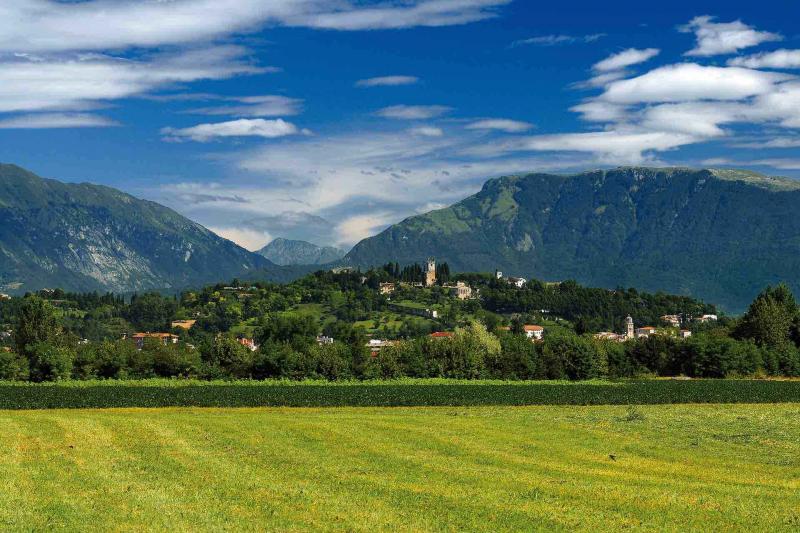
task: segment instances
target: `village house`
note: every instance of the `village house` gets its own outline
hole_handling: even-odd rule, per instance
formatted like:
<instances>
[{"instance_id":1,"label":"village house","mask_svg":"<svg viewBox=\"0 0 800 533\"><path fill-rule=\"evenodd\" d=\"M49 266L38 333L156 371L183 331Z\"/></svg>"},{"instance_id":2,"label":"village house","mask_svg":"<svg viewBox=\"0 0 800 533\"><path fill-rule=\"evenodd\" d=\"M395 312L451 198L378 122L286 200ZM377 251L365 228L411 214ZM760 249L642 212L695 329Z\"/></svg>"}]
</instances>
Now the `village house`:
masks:
<instances>
[{"instance_id":1,"label":"village house","mask_svg":"<svg viewBox=\"0 0 800 533\"><path fill-rule=\"evenodd\" d=\"M523 325L523 331L527 338L533 340L541 340L543 337L544 328L540 326L536 325ZM509 331L512 329L508 326L503 326L496 329L503 331Z\"/></svg>"},{"instance_id":2,"label":"village house","mask_svg":"<svg viewBox=\"0 0 800 533\"><path fill-rule=\"evenodd\" d=\"M387 294L391 294L396 290L396 286L395 283L387 282L382 282L384 283L380 283L379 288L380 294L387 295Z\"/></svg>"},{"instance_id":3,"label":"village house","mask_svg":"<svg viewBox=\"0 0 800 533\"><path fill-rule=\"evenodd\" d=\"M444 332L438 331L440 332L434 332L429 335L432 338L438 339L443 338L450 338L454 337L454 333L452 332Z\"/></svg>"},{"instance_id":4,"label":"village house","mask_svg":"<svg viewBox=\"0 0 800 533\"><path fill-rule=\"evenodd\" d=\"M3 293L0 293L0 300L11 300L11 296L7 294Z\"/></svg>"},{"instance_id":5,"label":"village house","mask_svg":"<svg viewBox=\"0 0 800 533\"><path fill-rule=\"evenodd\" d=\"M656 334L657 330L655 327L649 326L644 326L635 329L635 334L637 338L648 337L652 335Z\"/></svg>"},{"instance_id":6,"label":"village house","mask_svg":"<svg viewBox=\"0 0 800 533\"><path fill-rule=\"evenodd\" d=\"M594 335L594 338L600 340L606 340L618 342L623 342L627 340L627 336L624 334L620 334L612 332L599 332Z\"/></svg>"},{"instance_id":7,"label":"village house","mask_svg":"<svg viewBox=\"0 0 800 533\"><path fill-rule=\"evenodd\" d=\"M177 320L171 322L171 326L174 330L175 328L188 330L192 328L196 322L196 320Z\"/></svg>"},{"instance_id":8,"label":"village house","mask_svg":"<svg viewBox=\"0 0 800 533\"><path fill-rule=\"evenodd\" d=\"M681 339L686 339L692 336L692 331L688 330L680 330L679 335Z\"/></svg>"},{"instance_id":9,"label":"village house","mask_svg":"<svg viewBox=\"0 0 800 533\"><path fill-rule=\"evenodd\" d=\"M519 289L523 288L527 281L525 278L519 277L509 277L508 276L507 281L509 284L514 286Z\"/></svg>"},{"instance_id":10,"label":"village house","mask_svg":"<svg viewBox=\"0 0 800 533\"><path fill-rule=\"evenodd\" d=\"M369 348L370 352L373 357L375 356L384 348L395 345L396 343L395 341L376 339L370 339L365 347Z\"/></svg>"},{"instance_id":11,"label":"village house","mask_svg":"<svg viewBox=\"0 0 800 533\"><path fill-rule=\"evenodd\" d=\"M706 323L712 321L717 321L719 317L715 314L705 314L700 317L696 319L698 321L702 323Z\"/></svg>"},{"instance_id":12,"label":"village house","mask_svg":"<svg viewBox=\"0 0 800 533\"><path fill-rule=\"evenodd\" d=\"M319 335L316 337L316 341L318 345L329 345L334 343L334 339L335 338L324 335Z\"/></svg>"},{"instance_id":13,"label":"village house","mask_svg":"<svg viewBox=\"0 0 800 533\"><path fill-rule=\"evenodd\" d=\"M173 344L177 344L179 340L179 336L169 333L152 333L148 332L144 333L139 332L134 334L130 337L134 342L138 350L143 349L147 339L160 340L163 345ZM123 339L127 339L127 335L123 335Z\"/></svg>"},{"instance_id":14,"label":"village house","mask_svg":"<svg viewBox=\"0 0 800 533\"><path fill-rule=\"evenodd\" d=\"M237 340L238 343L245 347L254 352L258 350L259 345L255 343L254 339L242 337L239 337Z\"/></svg>"},{"instance_id":15,"label":"village house","mask_svg":"<svg viewBox=\"0 0 800 533\"><path fill-rule=\"evenodd\" d=\"M446 288L450 289L455 296L459 299L464 300L471 298L473 292L472 288L463 282L459 282L454 285L447 286Z\"/></svg>"},{"instance_id":16,"label":"village house","mask_svg":"<svg viewBox=\"0 0 800 533\"><path fill-rule=\"evenodd\" d=\"M665 315L660 317L661 321L673 327L680 327L681 321L679 315L673 315Z\"/></svg>"}]
</instances>

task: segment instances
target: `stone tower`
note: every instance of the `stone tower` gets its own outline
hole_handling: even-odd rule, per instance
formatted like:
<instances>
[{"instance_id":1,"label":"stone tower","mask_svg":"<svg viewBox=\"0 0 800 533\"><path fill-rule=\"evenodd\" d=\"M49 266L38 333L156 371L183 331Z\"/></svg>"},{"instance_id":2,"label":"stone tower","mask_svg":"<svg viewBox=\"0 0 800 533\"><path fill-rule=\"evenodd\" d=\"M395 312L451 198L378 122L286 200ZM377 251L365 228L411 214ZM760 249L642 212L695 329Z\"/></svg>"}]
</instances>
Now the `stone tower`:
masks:
<instances>
[{"instance_id":1,"label":"stone tower","mask_svg":"<svg viewBox=\"0 0 800 533\"><path fill-rule=\"evenodd\" d=\"M627 339L634 339L635 337L635 333L633 320L631 316L627 316L626 319L626 335L625 335Z\"/></svg>"},{"instance_id":2,"label":"stone tower","mask_svg":"<svg viewBox=\"0 0 800 533\"><path fill-rule=\"evenodd\" d=\"M425 285L428 287L435 285L436 281L436 263L434 258L428 258L427 263L425 269Z\"/></svg>"}]
</instances>

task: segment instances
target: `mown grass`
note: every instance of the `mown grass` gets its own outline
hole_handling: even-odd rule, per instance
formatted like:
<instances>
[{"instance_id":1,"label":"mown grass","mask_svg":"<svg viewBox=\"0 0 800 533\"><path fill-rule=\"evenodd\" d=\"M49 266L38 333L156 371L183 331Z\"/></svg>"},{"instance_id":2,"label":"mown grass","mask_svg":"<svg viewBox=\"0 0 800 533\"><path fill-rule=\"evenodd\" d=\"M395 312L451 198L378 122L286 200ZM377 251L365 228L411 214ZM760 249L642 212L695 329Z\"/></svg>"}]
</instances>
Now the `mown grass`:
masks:
<instances>
[{"instance_id":1,"label":"mown grass","mask_svg":"<svg viewBox=\"0 0 800 533\"><path fill-rule=\"evenodd\" d=\"M800 381L756 380L643 380L571 382L555 381L525 382L435 380L409 380L392 381L342 382L241 381L237 382L215 382L184 380L106 381L79 381L38 384L22 383L0 383L0 409L91 408L118 407L246 407L269 406L309 407L363 406L467 406L490 405L606 405L692 403L763 403L800 402Z\"/></svg>"},{"instance_id":2,"label":"mown grass","mask_svg":"<svg viewBox=\"0 0 800 533\"><path fill-rule=\"evenodd\" d=\"M15 531L45 530L194 531L253 530L472 531L570 530L779 531L800 528L800 405L578 406L289 409L161 409L0 411L0 529Z\"/></svg>"}]
</instances>

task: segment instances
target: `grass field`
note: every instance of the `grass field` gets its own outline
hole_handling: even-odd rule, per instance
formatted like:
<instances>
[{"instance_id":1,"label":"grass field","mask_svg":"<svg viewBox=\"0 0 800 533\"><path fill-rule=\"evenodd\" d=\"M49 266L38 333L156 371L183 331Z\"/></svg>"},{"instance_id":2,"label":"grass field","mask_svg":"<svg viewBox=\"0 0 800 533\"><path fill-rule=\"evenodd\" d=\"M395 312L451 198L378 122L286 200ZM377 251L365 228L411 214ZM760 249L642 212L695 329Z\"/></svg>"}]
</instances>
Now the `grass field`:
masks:
<instances>
[{"instance_id":1,"label":"grass field","mask_svg":"<svg viewBox=\"0 0 800 533\"><path fill-rule=\"evenodd\" d=\"M776 531L800 528L800 404L720 405L365 408L159 409L0 411L0 529L5 530L241 530L533 530L607 530L611 529L723 531L727 530Z\"/></svg>"}]
</instances>

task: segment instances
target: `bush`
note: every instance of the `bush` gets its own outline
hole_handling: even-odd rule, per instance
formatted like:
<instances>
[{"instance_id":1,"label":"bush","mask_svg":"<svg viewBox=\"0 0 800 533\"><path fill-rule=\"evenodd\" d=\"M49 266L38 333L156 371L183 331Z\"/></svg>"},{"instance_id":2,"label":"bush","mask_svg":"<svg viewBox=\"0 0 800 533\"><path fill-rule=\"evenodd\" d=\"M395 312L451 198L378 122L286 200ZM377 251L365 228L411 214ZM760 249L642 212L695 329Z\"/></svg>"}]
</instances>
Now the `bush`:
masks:
<instances>
[{"instance_id":1,"label":"bush","mask_svg":"<svg viewBox=\"0 0 800 533\"><path fill-rule=\"evenodd\" d=\"M28 347L29 371L30 379L35 382L63 380L70 378L75 353L68 348L42 342L40 342Z\"/></svg>"},{"instance_id":2,"label":"bush","mask_svg":"<svg viewBox=\"0 0 800 533\"><path fill-rule=\"evenodd\" d=\"M29 380L29 367L27 359L13 352L0 350L0 380L18 381Z\"/></svg>"}]
</instances>

